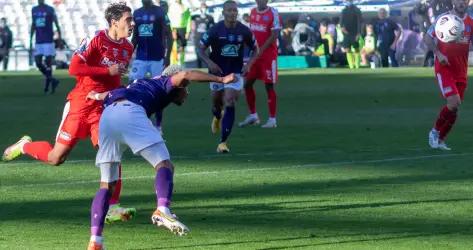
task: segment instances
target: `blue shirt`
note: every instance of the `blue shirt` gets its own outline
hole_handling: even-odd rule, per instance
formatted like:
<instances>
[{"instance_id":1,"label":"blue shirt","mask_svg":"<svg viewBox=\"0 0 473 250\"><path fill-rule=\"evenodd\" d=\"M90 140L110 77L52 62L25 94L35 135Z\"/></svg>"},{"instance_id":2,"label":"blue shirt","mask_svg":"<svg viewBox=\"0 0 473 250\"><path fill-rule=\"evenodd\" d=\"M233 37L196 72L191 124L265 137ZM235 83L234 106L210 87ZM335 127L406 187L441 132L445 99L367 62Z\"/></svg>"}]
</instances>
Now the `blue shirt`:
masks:
<instances>
[{"instance_id":1,"label":"blue shirt","mask_svg":"<svg viewBox=\"0 0 473 250\"><path fill-rule=\"evenodd\" d=\"M145 109L148 116L150 116L154 113L159 113L172 102L171 98L169 94L174 87L172 86L171 77L162 76L150 79L141 79L135 81L127 87L113 90L108 94L104 100L104 105L108 106L121 99L126 99L141 106Z\"/></svg>"},{"instance_id":2,"label":"blue shirt","mask_svg":"<svg viewBox=\"0 0 473 250\"><path fill-rule=\"evenodd\" d=\"M48 43L52 43L54 34L53 31L53 21L55 20L56 16L54 9L50 6L45 4L43 5L39 5L32 8L32 18L33 24L35 28L36 40L36 44Z\"/></svg>"},{"instance_id":3,"label":"blue shirt","mask_svg":"<svg viewBox=\"0 0 473 250\"><path fill-rule=\"evenodd\" d=\"M242 73L244 53L244 47L246 46L253 50L257 45L251 30L246 26L238 22L234 28L228 28L224 25L224 21L221 21L215 25L205 34L203 36L200 43L206 47L211 47L211 52L209 58L221 68L223 72L223 75L234 73L238 74Z\"/></svg>"},{"instance_id":4,"label":"blue shirt","mask_svg":"<svg viewBox=\"0 0 473 250\"><path fill-rule=\"evenodd\" d=\"M136 29L135 29L137 40L137 50L136 59L148 61L158 61L164 59L164 36L165 32L164 28L167 23L167 18L161 7L153 5L152 7L148 8L143 7L136 10L133 15Z\"/></svg>"}]
</instances>

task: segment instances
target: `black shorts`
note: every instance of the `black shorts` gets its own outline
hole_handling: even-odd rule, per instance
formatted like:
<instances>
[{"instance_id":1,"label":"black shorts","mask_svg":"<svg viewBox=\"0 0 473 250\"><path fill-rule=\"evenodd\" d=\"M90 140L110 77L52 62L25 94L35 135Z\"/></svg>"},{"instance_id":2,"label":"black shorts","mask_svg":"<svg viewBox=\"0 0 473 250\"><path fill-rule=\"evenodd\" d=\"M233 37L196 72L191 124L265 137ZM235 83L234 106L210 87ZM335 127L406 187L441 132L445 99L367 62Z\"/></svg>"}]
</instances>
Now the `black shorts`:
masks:
<instances>
[{"instance_id":1,"label":"black shorts","mask_svg":"<svg viewBox=\"0 0 473 250\"><path fill-rule=\"evenodd\" d=\"M178 48L185 47L186 47L187 43L186 36L186 28L175 28L177 35L177 40L176 40Z\"/></svg>"},{"instance_id":2,"label":"black shorts","mask_svg":"<svg viewBox=\"0 0 473 250\"><path fill-rule=\"evenodd\" d=\"M344 34L344 38L342 44L343 48L347 48L349 49L353 48L355 49L359 49L359 42L356 38L356 36L348 34Z\"/></svg>"}]
</instances>

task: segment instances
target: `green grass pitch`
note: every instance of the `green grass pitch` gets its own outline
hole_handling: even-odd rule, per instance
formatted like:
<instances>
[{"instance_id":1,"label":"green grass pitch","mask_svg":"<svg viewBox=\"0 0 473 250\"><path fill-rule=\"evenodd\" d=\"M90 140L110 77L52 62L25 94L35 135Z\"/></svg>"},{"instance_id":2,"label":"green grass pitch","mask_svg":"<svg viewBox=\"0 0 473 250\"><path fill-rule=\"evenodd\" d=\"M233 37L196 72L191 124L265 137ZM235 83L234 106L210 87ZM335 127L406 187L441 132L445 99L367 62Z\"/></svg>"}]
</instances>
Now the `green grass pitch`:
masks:
<instances>
[{"instance_id":1,"label":"green grass pitch","mask_svg":"<svg viewBox=\"0 0 473 250\"><path fill-rule=\"evenodd\" d=\"M187 237L178 237L151 224L150 217L155 208L154 171L145 161L129 153L124 156L122 205L137 207L138 213L134 220L105 227L105 243L108 249L396 249L473 249L473 167L473 106L468 91L457 122L447 142L454 149L449 152L434 151L427 147L427 134L443 102L431 69L405 68L406 69L352 71L336 69L320 70L282 71L277 89L279 99L278 128L266 130L257 127L235 128L229 142L231 153L226 155L215 154L218 138L210 133L211 117L209 87L205 84L191 86L189 100L181 107L170 107L164 114L164 136L176 167L173 210L192 231ZM50 167L23 157L11 163L0 163L0 249L85 249L89 239L89 207L98 186L99 172L94 166L95 153L87 139L79 143L66 163L59 167ZM1 150L26 133L36 140L48 140L52 142L59 124L66 94L74 85L74 80L64 72L57 72L61 83L55 95L43 95L42 90L43 79L36 73L0 73L0 146ZM267 119L266 95L261 83L257 85L257 107L263 122ZM243 94L237 108L237 123L246 115L246 105Z\"/></svg>"}]
</instances>

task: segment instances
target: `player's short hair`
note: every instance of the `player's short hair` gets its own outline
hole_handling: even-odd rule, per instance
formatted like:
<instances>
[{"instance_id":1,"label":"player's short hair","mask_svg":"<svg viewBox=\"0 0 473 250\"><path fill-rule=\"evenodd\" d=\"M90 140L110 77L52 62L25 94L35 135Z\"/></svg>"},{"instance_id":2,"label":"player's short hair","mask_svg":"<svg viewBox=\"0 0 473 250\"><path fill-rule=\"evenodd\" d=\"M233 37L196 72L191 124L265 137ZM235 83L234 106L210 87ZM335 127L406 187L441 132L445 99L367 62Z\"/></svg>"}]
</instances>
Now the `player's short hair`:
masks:
<instances>
[{"instance_id":1,"label":"player's short hair","mask_svg":"<svg viewBox=\"0 0 473 250\"><path fill-rule=\"evenodd\" d=\"M119 2L117 3L113 3L108 6L105 11L105 18L107 21L109 25L111 25L111 21L114 20L120 20L120 19L123 15L123 13L128 12L132 12L131 8L124 3L123 2Z\"/></svg>"},{"instance_id":2,"label":"player's short hair","mask_svg":"<svg viewBox=\"0 0 473 250\"><path fill-rule=\"evenodd\" d=\"M164 69L162 73L163 76L168 76L168 77L176 74L184 70L184 68L182 66L178 65L170 65Z\"/></svg>"},{"instance_id":3,"label":"player's short hair","mask_svg":"<svg viewBox=\"0 0 473 250\"><path fill-rule=\"evenodd\" d=\"M238 3L234 0L227 0L223 3L223 7L224 9L226 5L230 4L234 4L238 5Z\"/></svg>"}]
</instances>

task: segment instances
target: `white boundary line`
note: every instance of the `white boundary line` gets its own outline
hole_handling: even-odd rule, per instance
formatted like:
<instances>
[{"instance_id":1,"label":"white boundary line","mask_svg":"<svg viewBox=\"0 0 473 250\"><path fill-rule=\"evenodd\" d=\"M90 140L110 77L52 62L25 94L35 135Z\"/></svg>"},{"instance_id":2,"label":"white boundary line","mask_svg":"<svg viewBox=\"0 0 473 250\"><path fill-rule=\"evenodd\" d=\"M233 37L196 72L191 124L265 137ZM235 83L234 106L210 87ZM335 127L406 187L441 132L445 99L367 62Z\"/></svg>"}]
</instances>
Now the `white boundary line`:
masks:
<instances>
[{"instance_id":1,"label":"white boundary line","mask_svg":"<svg viewBox=\"0 0 473 250\"><path fill-rule=\"evenodd\" d=\"M182 173L180 174L178 173L174 176L191 176L220 174L240 172L269 171L289 169L298 168L307 168L314 167L331 166L351 164L360 164L381 163L405 161L421 160L425 159L442 158L446 158L464 156L468 156L473 155L473 153L459 153L457 154L446 154L430 155L426 155L407 157L401 157L380 159L372 160L350 161L331 162L325 163L320 163L296 165L292 165L284 167L253 168L241 169L228 170L216 171L206 171ZM93 181L89 180L63 182L45 183L29 184L7 185L0 186L0 189L27 187L52 186L61 185L70 185L87 184L98 183L98 179ZM124 180L133 180L148 179L155 178L155 175L148 175L146 176L137 176L127 177L121 178Z\"/></svg>"}]
</instances>

